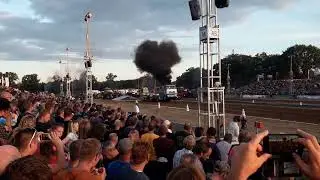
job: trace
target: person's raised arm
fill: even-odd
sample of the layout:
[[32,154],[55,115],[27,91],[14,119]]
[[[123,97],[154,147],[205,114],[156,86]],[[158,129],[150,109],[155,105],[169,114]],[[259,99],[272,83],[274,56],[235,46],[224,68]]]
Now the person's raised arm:
[[305,146],[308,150],[308,162],[306,162],[299,157],[300,156],[294,153],[293,156],[294,157],[297,164],[301,171],[309,178],[313,180],[317,180],[320,179],[320,147],[316,137],[312,135],[301,130],[297,130],[297,132],[302,138],[299,139],[299,142]]
[[228,180],[245,180],[251,175],[257,171],[262,165],[265,162],[271,157],[271,155],[265,153],[260,156],[257,155],[258,152],[262,152],[262,147],[259,143],[261,142],[264,137],[268,135],[268,131],[265,131],[258,134],[254,137],[253,137],[251,141],[247,143],[244,143],[236,147],[234,147],[234,154],[231,160],[231,171],[229,175]]
[[51,132],[50,135],[52,142],[56,147],[57,149],[57,155],[58,159],[57,166],[52,167],[52,171],[53,173],[57,173],[60,170],[66,167],[67,164],[65,158],[64,149],[64,145],[60,138],[58,136],[55,132]]

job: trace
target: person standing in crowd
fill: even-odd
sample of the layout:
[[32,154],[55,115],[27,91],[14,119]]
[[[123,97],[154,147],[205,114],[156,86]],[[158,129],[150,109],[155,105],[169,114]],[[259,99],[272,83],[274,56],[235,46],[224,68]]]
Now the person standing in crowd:
[[235,116],[233,119],[233,121],[229,123],[229,125],[227,129],[227,132],[232,135],[232,144],[238,144],[238,138],[240,131],[239,125],[238,124],[240,121],[240,116]]
[[1,98],[0,99],[0,137],[3,141],[8,139],[9,131],[11,131],[11,120],[10,107],[10,103],[7,99]]
[[167,180],[204,180],[206,179],[205,175],[201,172],[201,170],[196,167],[192,165],[182,165],[177,168],[173,169],[169,174],[167,178]]
[[156,124],[152,123],[150,123],[148,127],[148,133],[143,134],[141,137],[141,141],[148,143],[151,149],[150,150],[150,159],[154,160],[156,159],[156,155],[154,150],[153,141],[158,138],[159,138],[159,136],[155,134],[156,126]]
[[216,134],[216,129],[213,127],[209,127],[207,130],[206,134],[207,138],[208,141],[212,148],[212,145],[216,143],[216,136],[215,138]]
[[107,141],[103,143],[102,156],[103,154],[103,163],[105,168],[107,169],[110,163],[117,160],[119,157],[119,152],[116,148],[116,145],[110,141]]
[[224,161],[216,161],[214,166],[213,171],[212,179],[215,180],[223,180],[227,179],[228,176],[230,172],[230,167],[228,163]]
[[130,162],[132,154],[133,142],[128,138],[124,138],[119,141],[119,160],[114,161],[110,163],[107,170],[108,174],[108,180],[117,180],[117,178],[123,174],[127,173],[130,168]]
[[203,127],[196,127],[194,131],[195,133],[194,134],[197,142],[200,141],[204,140],[205,138],[204,134],[205,132]]
[[38,158],[34,156],[26,156],[16,160],[9,164],[4,175],[3,174],[4,179],[13,180],[52,180],[53,176],[53,174],[50,168],[46,163],[45,161]]
[[82,146],[82,144],[84,140],[80,139],[75,141],[74,141],[70,144],[69,149],[69,154],[70,158],[68,168],[71,169],[77,167],[79,165],[80,155],[80,150]]
[[168,138],[167,137],[167,133],[168,131],[166,126],[165,125],[161,125],[159,131],[159,135],[161,136],[153,141],[153,146],[154,146],[157,159],[155,160],[150,160],[148,164],[146,166],[144,171],[147,176],[152,180],[159,180],[166,179],[167,174],[169,173],[172,168],[172,161],[175,150],[174,141]]
[[94,180],[104,180],[106,177],[106,172],[104,168],[102,167],[98,169],[95,169],[96,166],[101,159],[102,158],[101,151],[101,144],[98,140],[94,139],[87,139],[82,142],[82,144],[80,150],[80,155],[79,162],[78,166],[69,170],[68,169],[61,171],[56,175],[55,175],[53,179],[56,180],[83,180],[87,179]]
[[79,132],[79,122],[75,120],[73,120],[70,124],[69,122],[68,132],[69,132],[65,138],[64,137],[63,142],[68,148],[70,144],[74,141],[78,140],[79,136],[78,134]]
[[183,142],[185,137],[186,137],[193,134],[192,132],[192,128],[190,123],[186,123],[185,122],[183,131],[177,131],[175,134],[175,143],[177,147],[177,150],[179,150],[183,148],[184,146]]
[[179,166],[180,164],[181,157],[185,154],[193,154],[192,150],[196,143],[194,136],[190,135],[186,137],[185,137],[183,141],[184,147],[183,149],[176,151],[175,155],[174,153],[173,162],[173,168],[175,168]]
[[164,120],[162,124],[165,126],[166,126],[167,130],[168,128],[168,133],[170,136],[171,137],[173,132],[172,129],[172,123],[168,120]]
[[32,98],[30,98],[24,102],[23,105],[23,112],[21,112],[17,120],[17,122],[15,126],[13,127],[15,128],[19,126],[21,119],[25,116],[32,116],[36,117],[35,116],[33,113],[35,104],[34,106],[33,102],[34,103]]
[[13,161],[17,159],[21,158],[21,155],[17,148],[13,146],[9,145],[3,145],[1,146],[0,147],[0,154],[1,156],[0,161],[0,179],[3,179],[1,176],[5,171],[6,167]]
[[139,105],[137,100],[136,99],[135,107],[135,111],[138,115],[140,112]]
[[56,123],[60,123],[64,124],[64,111],[65,109],[61,107],[62,108],[58,108],[56,114],[55,121]]
[[171,162],[169,163],[172,164],[172,160],[175,152],[175,148],[174,141],[168,138],[167,136],[168,130],[166,126],[165,125],[161,125],[159,129],[159,133],[160,137],[154,140],[153,143],[153,147],[154,147],[157,158],[157,159],[161,158],[161,157],[166,159],[167,162]]
[[13,99],[13,95],[8,91],[2,91],[0,95],[0,99],[1,98],[8,100],[10,103]]
[[79,139],[87,139],[89,137],[89,133],[91,129],[91,124],[89,120],[87,119],[81,119],[83,120],[79,120]]
[[72,118],[73,120],[74,113],[73,113],[71,108],[66,108],[64,111],[64,118],[62,123],[64,126],[65,131],[64,132],[62,136],[62,138],[64,138],[69,134],[67,133],[71,133],[68,131],[72,129],[69,129],[70,124],[72,123]]
[[[145,165],[148,163],[149,159],[148,157],[149,147],[148,143],[144,142],[137,142],[133,144],[130,165],[128,166],[122,166],[121,168],[121,172],[123,173],[117,173],[116,177],[115,174],[108,175],[108,180],[149,180],[149,179],[143,172]],[[110,164],[109,168],[112,165]]]
[[53,133],[57,134],[57,136],[61,139],[63,135],[64,131],[64,127],[63,124],[55,123],[56,124],[52,124],[51,129],[50,128],[49,132],[55,132]]
[[230,149],[232,145],[231,142],[232,144],[232,135],[227,133],[226,135],[225,133],[224,140],[217,143],[216,142],[216,147],[219,152],[220,158],[221,159],[217,158],[213,158],[221,161],[228,161],[228,156]]
[[212,150],[209,144],[210,143],[200,142],[199,143],[198,142],[194,148],[193,147],[193,152],[201,163],[201,170],[205,173],[211,173],[211,169],[213,165],[213,161],[209,159],[212,152]]
[[39,140],[39,134],[38,134],[36,129],[26,128],[27,129],[23,129],[16,134],[14,138],[14,146],[18,149],[21,154],[22,157],[33,155],[37,152]]
[[36,124],[36,129],[39,133],[40,132],[48,133],[50,128],[51,128],[51,124],[50,119],[51,121],[51,115],[50,110],[44,110],[44,111],[40,113],[39,118]]

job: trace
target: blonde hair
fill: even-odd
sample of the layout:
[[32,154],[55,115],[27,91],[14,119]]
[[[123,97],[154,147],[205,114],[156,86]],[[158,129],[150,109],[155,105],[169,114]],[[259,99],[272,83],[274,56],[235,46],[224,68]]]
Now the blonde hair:
[[[77,121],[71,121],[73,122],[69,122],[68,127],[68,133],[72,132],[73,133],[78,134],[79,130],[79,122]],[[78,128],[76,129],[75,125],[78,124]]]
[[32,115],[25,115],[27,116],[23,116],[18,126],[18,127],[22,129],[25,128],[34,128],[36,125],[36,120],[34,116]]

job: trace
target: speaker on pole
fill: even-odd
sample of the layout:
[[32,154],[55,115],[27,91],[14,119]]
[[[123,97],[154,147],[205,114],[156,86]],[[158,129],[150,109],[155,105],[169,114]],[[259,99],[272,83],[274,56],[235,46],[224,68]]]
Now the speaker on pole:
[[215,4],[217,8],[225,8],[229,7],[230,0],[215,0]]
[[189,6],[191,14],[192,19],[193,21],[198,20],[200,19],[201,15],[201,10],[200,5],[198,0],[190,0],[189,2]]

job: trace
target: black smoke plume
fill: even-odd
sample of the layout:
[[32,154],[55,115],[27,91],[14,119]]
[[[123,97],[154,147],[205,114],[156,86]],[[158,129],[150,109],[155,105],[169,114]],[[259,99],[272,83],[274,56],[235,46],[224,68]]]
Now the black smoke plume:
[[142,72],[146,72],[152,74],[155,79],[159,81],[162,85],[165,84],[170,84],[172,78],[171,74],[172,72],[171,68],[176,64],[180,63],[181,59],[179,55],[177,45],[172,41],[163,41],[159,43],[156,41],[146,40],[139,45],[135,51],[135,57],[134,62],[139,70]]

